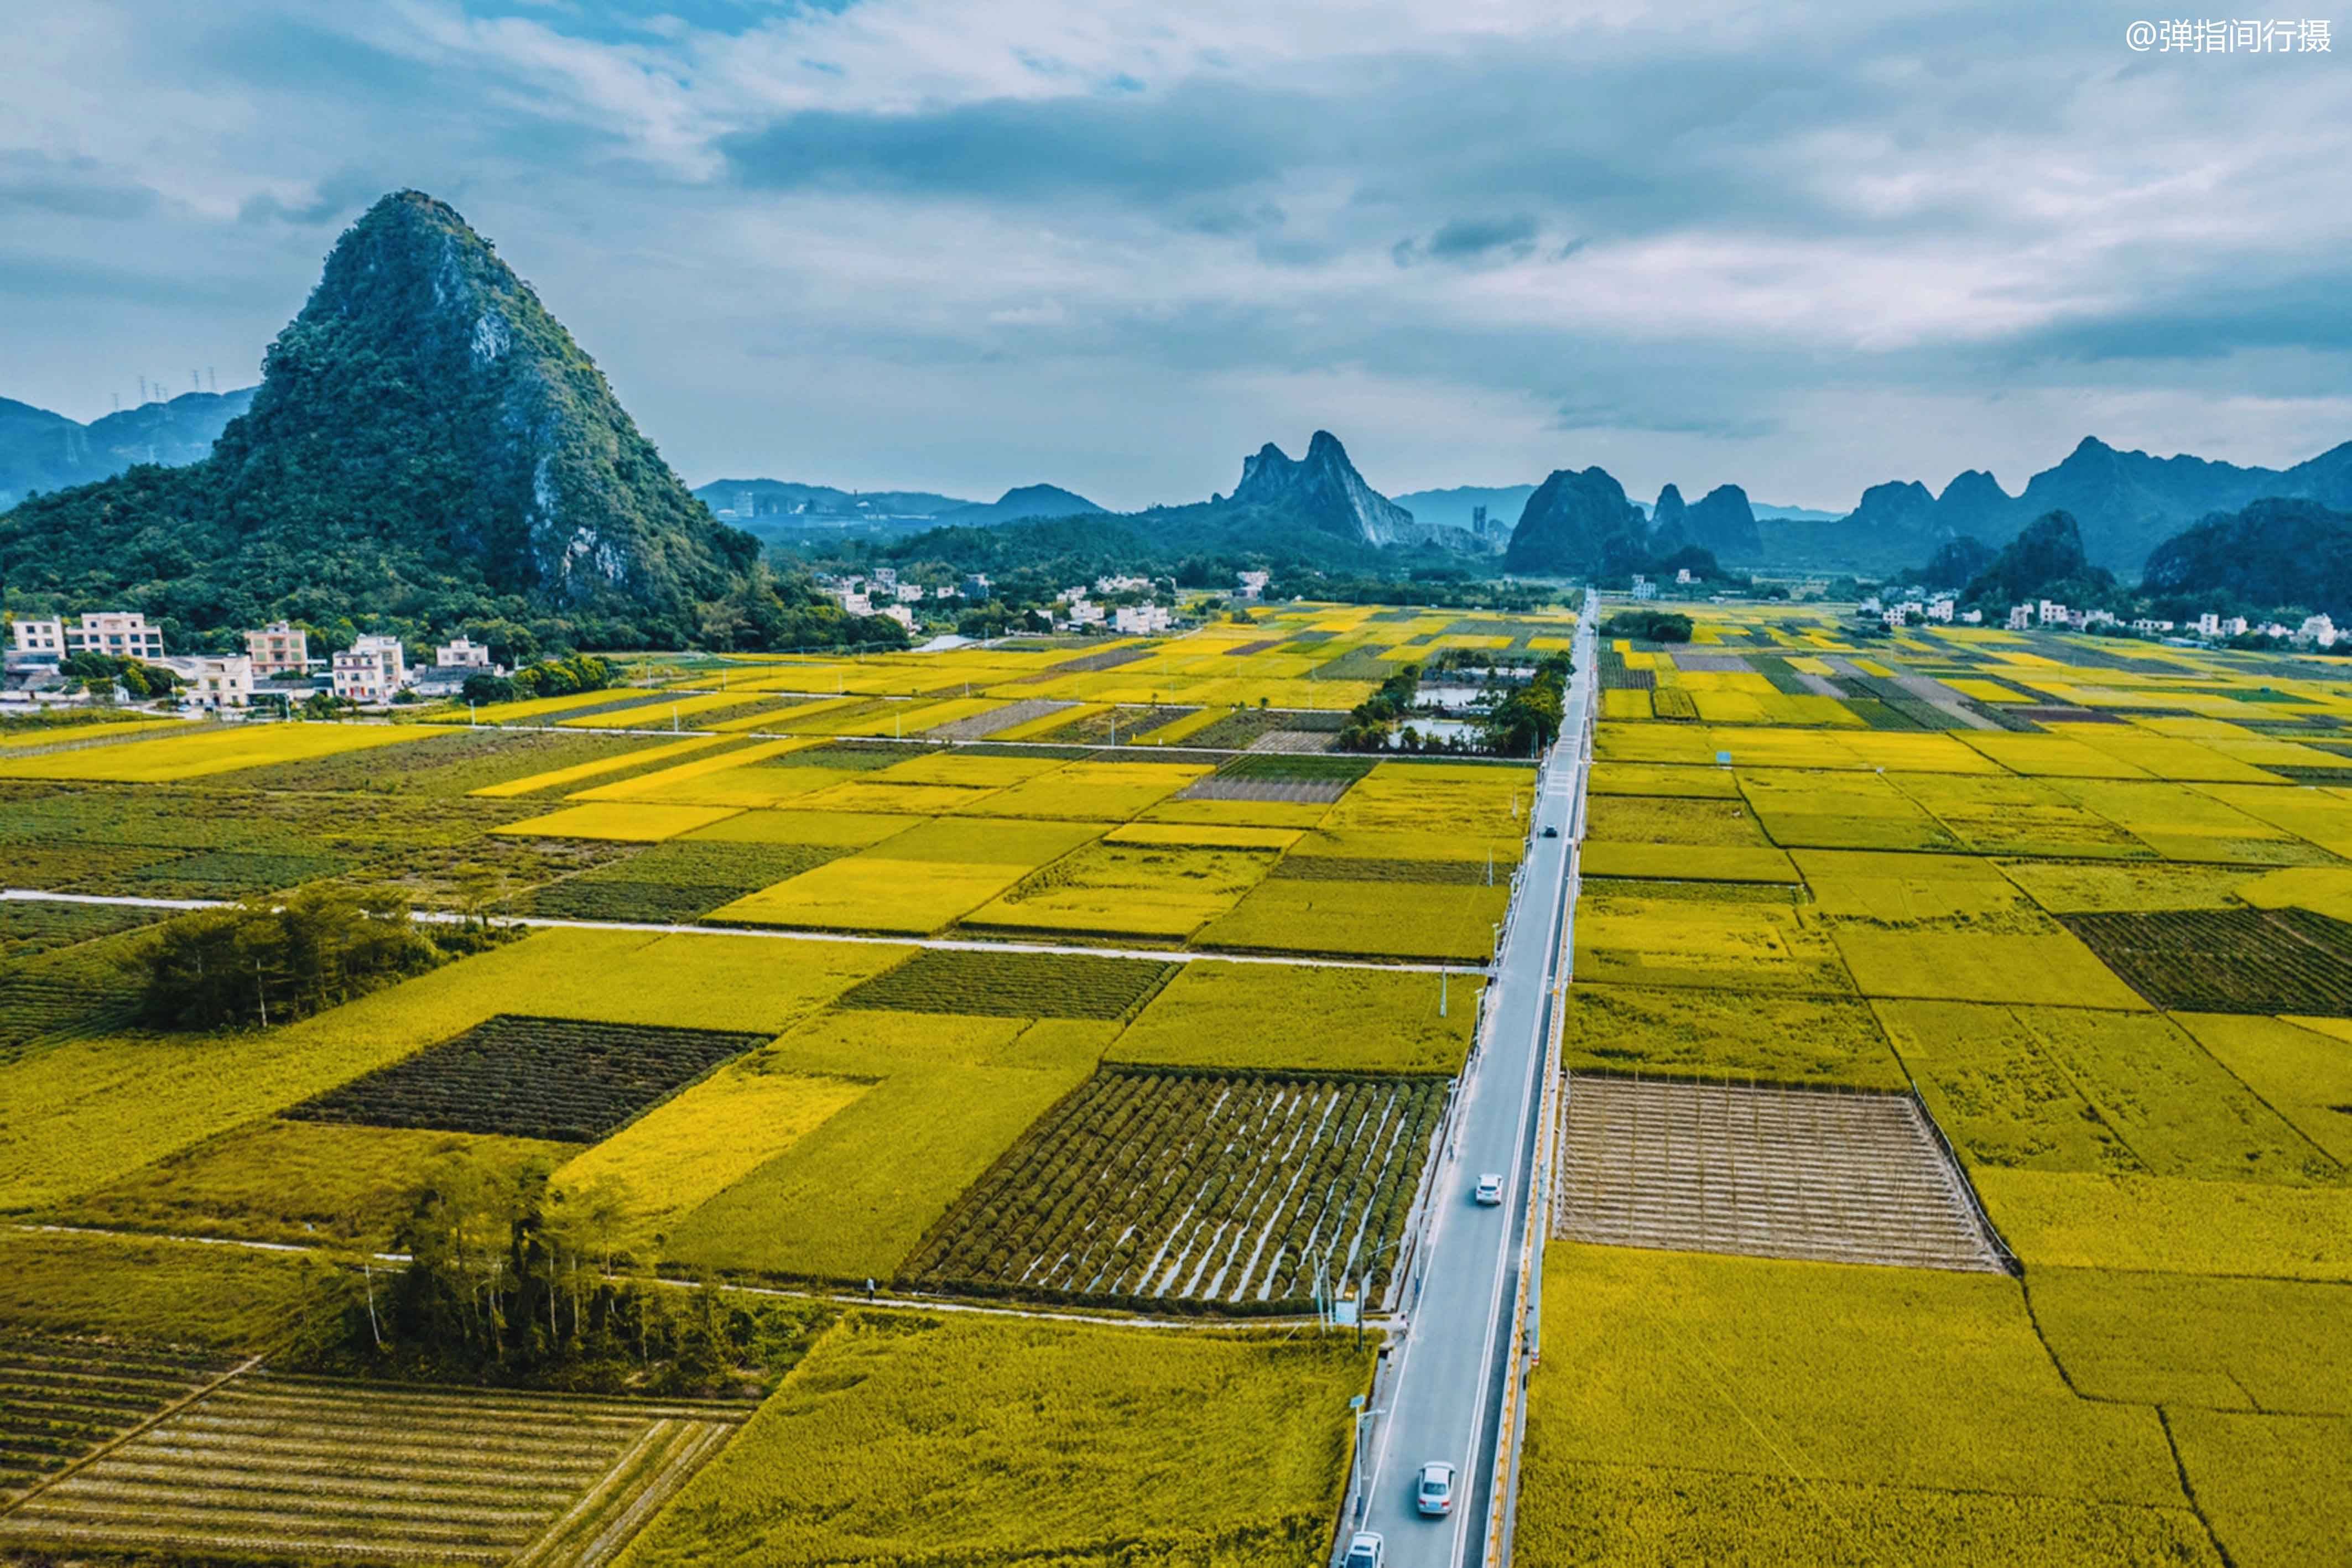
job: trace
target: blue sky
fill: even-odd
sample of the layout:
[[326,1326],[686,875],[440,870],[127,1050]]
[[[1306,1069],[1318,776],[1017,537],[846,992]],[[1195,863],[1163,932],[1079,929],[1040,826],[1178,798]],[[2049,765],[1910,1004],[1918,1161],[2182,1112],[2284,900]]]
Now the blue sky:
[[1381,489],[1513,483],[1599,462],[1640,497],[1737,480],[1760,499],[1845,508],[1866,484],[1989,467],[2012,490],[2090,433],[2120,445],[2284,465],[2352,436],[2351,53],[2166,55],[2126,47],[2137,9],[2097,4],[1318,4],[897,0],[806,5],[374,0],[358,7],[226,0],[183,7],[80,0],[14,16],[0,66],[0,393],[89,419],[151,378],[184,391],[192,367],[247,382],[344,225],[383,191],[411,184],[451,201],[538,287],[688,481],[751,475],[982,495],[1043,479],[1125,507],[1230,490],[1244,453],[1331,428]]

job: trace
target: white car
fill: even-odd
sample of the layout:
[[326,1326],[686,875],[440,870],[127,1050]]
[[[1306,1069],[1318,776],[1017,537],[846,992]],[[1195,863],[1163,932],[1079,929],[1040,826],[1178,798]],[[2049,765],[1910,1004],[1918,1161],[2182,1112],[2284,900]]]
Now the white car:
[[1384,1559],[1384,1539],[1379,1532],[1357,1531],[1350,1539],[1340,1568],[1381,1568]]
[[1418,1473],[1416,1487],[1416,1508],[1423,1516],[1439,1517],[1450,1513],[1454,1500],[1455,1468],[1444,1461],[1432,1461],[1423,1465]]
[[1478,1177],[1474,1193],[1475,1201],[1480,1206],[1494,1207],[1502,1205],[1504,1178],[1500,1173],[1485,1173]]

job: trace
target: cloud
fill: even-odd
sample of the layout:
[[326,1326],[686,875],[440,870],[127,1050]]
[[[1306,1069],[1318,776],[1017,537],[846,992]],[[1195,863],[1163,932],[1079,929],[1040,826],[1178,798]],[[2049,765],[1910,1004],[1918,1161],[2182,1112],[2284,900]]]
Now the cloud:
[[2154,61],[2128,56],[2116,26],[2027,0],[1899,0],[1888,6],[1698,0],[1667,13],[1610,3],[1266,6],[1250,0],[786,5],[680,0],[651,12],[610,0],[398,0],[329,12],[291,0],[226,0],[178,11],[93,0],[27,15],[0,62],[1,395],[100,413],[117,367],[251,358],[302,301],[336,224],[385,189],[414,184],[454,201],[538,287],[689,477],[724,470],[983,495],[1043,476],[1116,504],[1203,496],[1272,433],[1345,424],[1351,455],[1403,489],[1604,461],[1634,490],[1733,479],[1776,501],[1843,505],[1872,481],[1989,465],[2013,482],[2093,429],[2119,444],[2291,462],[2326,433],[2352,371],[2344,294],[2352,214],[2337,197],[2352,121],[2331,57]]

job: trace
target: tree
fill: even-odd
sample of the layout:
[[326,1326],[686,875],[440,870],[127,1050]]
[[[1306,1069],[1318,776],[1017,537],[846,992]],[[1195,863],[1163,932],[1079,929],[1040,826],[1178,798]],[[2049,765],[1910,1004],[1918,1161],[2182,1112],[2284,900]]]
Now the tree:
[[412,923],[405,904],[381,896],[365,899],[341,890],[318,889],[288,895],[280,902],[236,905],[191,914],[164,925],[144,954],[145,973],[141,1011],[147,1023],[166,1029],[200,1030],[289,1023],[438,964],[446,955]]

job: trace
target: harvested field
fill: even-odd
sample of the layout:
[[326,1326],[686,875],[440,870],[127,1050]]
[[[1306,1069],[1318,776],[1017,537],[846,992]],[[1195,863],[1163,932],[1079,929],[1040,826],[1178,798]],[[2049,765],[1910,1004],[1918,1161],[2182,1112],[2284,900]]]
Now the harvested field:
[[89,1340],[0,1334],[0,1508],[98,1446],[113,1439],[234,1368],[235,1358]]
[[1297,1307],[1315,1290],[1307,1258],[1331,1249],[1331,1277],[1360,1281],[1374,1301],[1388,1286],[1389,1244],[1400,1234],[1448,1086],[1442,1077],[1341,1078],[1107,1068],[1022,1139],[924,1240],[903,1272],[911,1283],[1086,1300],[1185,1302],[1246,1311]]
[[1076,705],[1065,700],[1032,698],[1003,705],[991,711],[938,726],[927,732],[927,738],[934,740],[961,741],[978,739],[1066,710]]
[[1572,1240],[1672,1249],[1962,1270],[1996,1270],[1999,1257],[1969,1205],[1963,1177],[1937,1145],[1908,1095],[1653,1081],[1571,1073],[1568,1087],[1554,1233]]
[[237,1378],[0,1518],[0,1544],[26,1549],[165,1552],[184,1557],[421,1563],[598,1564],[609,1561],[705,1458],[723,1445],[745,1413],[741,1406],[396,1388],[258,1374]]
[[1328,804],[1338,801],[1349,789],[1351,780],[1238,776],[1223,771],[1202,778],[1175,796],[1176,800],[1232,800],[1310,804]]
[[2332,1017],[2352,1016],[2352,925],[2306,910],[2290,908],[2275,910],[2179,910],[2156,913],[2062,915],[2064,924],[2137,991],[2156,1006],[2169,1009],[2232,1013],[2289,1013]]
[[900,966],[850,990],[836,1004],[843,1009],[1003,1017],[1120,1019],[1129,1017],[1160,990],[1174,966],[1137,959],[1100,958],[1074,955],[926,949]]
[[450,1040],[289,1109],[288,1117],[377,1126],[424,1128],[587,1143],[597,1141],[718,1064],[767,1042],[767,1034],[603,1023],[500,1014]]
[[1250,743],[1249,751],[1254,754],[1271,755],[1292,754],[1300,756],[1332,752],[1337,737],[1333,732],[1299,728],[1280,728],[1268,731]]

